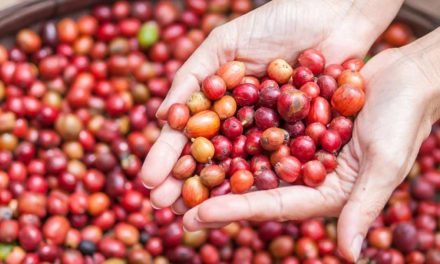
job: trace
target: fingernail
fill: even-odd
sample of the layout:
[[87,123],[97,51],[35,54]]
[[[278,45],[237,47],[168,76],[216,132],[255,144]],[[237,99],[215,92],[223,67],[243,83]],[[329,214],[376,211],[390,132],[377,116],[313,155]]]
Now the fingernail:
[[352,242],[351,246],[351,250],[354,262],[355,261],[357,261],[359,257],[362,245],[363,240],[363,236],[359,234],[357,235],[356,235]]
[[195,221],[196,221],[200,223],[202,222],[202,221],[198,215],[195,216]]
[[156,111],[155,116],[158,120],[159,118],[160,120],[158,112],[157,113]]
[[155,114],[155,117],[158,119],[162,119],[159,114],[160,111],[161,113],[164,103],[166,102],[166,98],[159,107]]
[[172,207],[170,207],[171,211],[176,215],[178,215],[178,214],[174,208]]
[[143,186],[147,189],[149,190],[153,189],[153,186],[150,186],[143,182]]
[[184,233],[185,232],[189,232],[188,231],[185,227],[186,226],[182,226],[183,228]]
[[153,209],[157,210],[161,209],[161,208],[154,205],[155,204],[150,201],[150,204]]

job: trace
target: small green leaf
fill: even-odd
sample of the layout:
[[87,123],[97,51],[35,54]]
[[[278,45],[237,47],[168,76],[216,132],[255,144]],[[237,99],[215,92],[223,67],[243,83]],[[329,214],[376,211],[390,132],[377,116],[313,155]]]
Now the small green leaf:
[[5,260],[5,259],[9,254],[12,250],[14,246],[14,244],[8,244],[0,243],[0,260]]
[[372,57],[373,56],[367,55],[366,55],[364,59],[364,62],[367,63]]

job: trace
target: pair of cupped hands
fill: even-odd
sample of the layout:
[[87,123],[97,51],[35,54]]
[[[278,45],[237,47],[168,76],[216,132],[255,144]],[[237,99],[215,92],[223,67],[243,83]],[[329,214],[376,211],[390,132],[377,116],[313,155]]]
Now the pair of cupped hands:
[[[366,81],[366,104],[355,121],[352,139],[343,149],[338,157],[338,167],[318,189],[304,186],[291,186],[239,195],[226,195],[209,199],[200,205],[188,210],[180,198],[182,182],[169,175],[187,141],[186,136],[166,125],[146,158],[141,174],[145,186],[151,190],[151,202],[154,208],[172,207],[175,213],[184,214],[183,223],[186,230],[193,231],[204,228],[217,228],[239,220],[270,221],[301,220],[317,216],[339,217],[337,233],[339,251],[347,260],[356,261],[360,254],[362,243],[371,224],[379,214],[395,188],[401,183],[411,168],[422,142],[429,134],[432,124],[438,117],[440,73],[436,61],[440,56],[427,56],[435,51],[435,44],[440,42],[439,32],[434,32],[411,44],[398,49],[389,49],[372,58],[363,68],[361,72]],[[396,1],[320,0],[305,1],[286,0],[275,0],[214,30],[180,69],[176,75],[169,94],[157,112],[158,119],[166,119],[167,111],[172,104],[178,102],[184,103],[194,91],[199,90],[202,79],[216,72],[220,65],[233,60],[245,62],[248,75],[262,76],[269,62],[280,57],[293,64],[299,52],[312,47],[321,50],[327,60],[325,64],[340,63],[349,58],[364,56],[374,41],[389,24],[396,14],[403,1]]]

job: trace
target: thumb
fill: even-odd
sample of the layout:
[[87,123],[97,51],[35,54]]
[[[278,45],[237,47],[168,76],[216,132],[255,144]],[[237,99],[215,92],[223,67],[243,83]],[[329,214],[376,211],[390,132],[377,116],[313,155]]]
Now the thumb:
[[380,213],[394,190],[404,177],[402,167],[398,165],[393,166],[388,162],[384,162],[384,159],[378,155],[372,158],[367,155],[366,157],[367,163],[361,167],[359,177],[347,202],[343,208],[338,221],[337,235],[339,252],[347,259],[354,262],[358,260],[362,247],[363,242],[370,226]]

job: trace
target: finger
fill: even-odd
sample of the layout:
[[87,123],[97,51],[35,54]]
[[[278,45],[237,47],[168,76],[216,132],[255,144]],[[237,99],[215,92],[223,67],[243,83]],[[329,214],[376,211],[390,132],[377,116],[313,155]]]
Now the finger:
[[401,181],[397,180],[405,178],[398,175],[403,173],[401,169],[376,159],[372,159],[367,165],[362,167],[360,171],[360,175],[346,204],[343,208],[338,221],[338,248],[345,258],[351,261],[357,261],[360,253],[363,241],[371,224],[377,217],[385,205],[393,191]]
[[188,211],[188,207],[184,204],[184,202],[182,198],[178,198],[171,207],[172,211],[176,214],[178,215],[182,215]]
[[[197,210],[197,217],[189,217],[184,220],[184,224],[188,226],[198,225],[195,221],[206,223],[221,222],[230,222],[242,220],[264,221],[271,220],[283,221],[288,219],[291,220],[299,220],[317,216],[333,216],[338,212],[339,203],[337,198],[333,199],[327,199],[323,193],[326,189],[319,190],[302,186],[293,186],[289,187],[281,188],[265,191],[258,191],[241,195],[237,195],[231,194],[212,198],[195,208],[191,209],[192,214]],[[333,193],[339,192],[335,189]]]
[[181,191],[182,186],[184,181],[178,180],[171,176],[168,176],[164,182],[152,190],[150,194],[150,198],[152,205],[156,208],[163,208],[171,206],[179,198]]
[[206,223],[194,222],[192,226],[187,226],[189,225],[184,224],[184,229],[188,231],[192,232],[204,229],[216,229],[221,228],[228,225],[230,223],[228,222],[220,222]]
[[198,207],[195,207],[186,212],[183,218],[183,222],[185,230],[190,231],[195,231],[207,228],[219,228],[225,226],[231,222],[218,221],[206,223],[207,222],[201,222],[198,216]]
[[167,96],[159,108],[156,115],[161,119],[166,119],[166,115],[169,107],[175,103],[184,103],[190,96],[193,92],[199,90],[201,81],[208,76],[215,73],[220,65],[220,57],[222,56],[223,48],[223,43],[218,36],[219,35],[218,30],[214,30],[200,46],[196,50],[177,72],[169,92]]
[[160,136],[150,150],[141,170],[141,177],[144,184],[147,188],[151,189],[156,187],[164,181],[169,174],[180,155],[187,141],[187,137],[180,132],[172,129],[167,125],[165,125],[162,130]]

